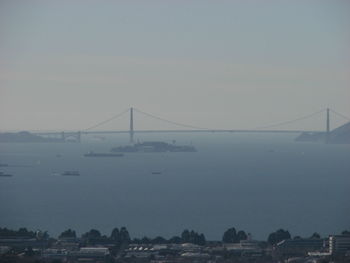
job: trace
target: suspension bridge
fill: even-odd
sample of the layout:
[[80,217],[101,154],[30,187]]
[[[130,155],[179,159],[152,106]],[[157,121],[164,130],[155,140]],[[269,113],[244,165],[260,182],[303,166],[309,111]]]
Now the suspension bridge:
[[[82,135],[95,134],[108,134],[129,133],[130,144],[134,142],[134,134],[138,133],[198,133],[208,132],[215,133],[288,133],[317,132],[326,132],[326,138],[328,138],[330,133],[330,112],[350,122],[350,118],[329,108],[323,109],[313,113],[290,120],[264,126],[257,127],[253,129],[214,129],[190,125],[177,122],[162,118],[135,108],[131,107],[107,119],[80,131],[56,131],[42,132],[38,131],[32,133],[42,136],[59,137],[63,141],[70,139],[80,143]],[[134,130],[134,111],[144,116],[166,123],[171,124],[174,126],[181,127],[181,129],[165,130]],[[293,123],[312,118],[316,116],[325,113],[325,131],[319,131],[296,130],[280,129],[276,129],[278,128],[289,125]],[[95,130],[98,128],[127,114],[129,114],[129,130]]]

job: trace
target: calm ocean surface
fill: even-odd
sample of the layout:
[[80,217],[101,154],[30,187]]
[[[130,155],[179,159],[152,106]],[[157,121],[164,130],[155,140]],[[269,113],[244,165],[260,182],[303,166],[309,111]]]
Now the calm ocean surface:
[[[1,171],[14,174],[11,178],[0,177],[0,226],[14,228],[25,226],[31,229],[48,230],[51,235],[55,236],[67,228],[73,228],[80,234],[93,228],[109,235],[113,227],[126,226],[133,237],[161,235],[167,237],[180,234],[183,229],[188,228],[204,233],[208,239],[220,239],[226,229],[233,226],[251,233],[256,239],[266,239],[269,233],[279,228],[286,228],[294,235],[308,236],[315,232],[325,235],[350,229],[350,145],[331,145],[293,142],[294,134],[211,134],[189,133],[185,134],[136,134],[136,138],[143,140],[163,140],[169,142],[174,139],[180,144],[193,144],[199,151],[195,153],[130,153],[121,158],[87,158],[82,155],[88,151],[108,152],[111,147],[125,144],[128,140],[127,135],[108,136],[104,142],[93,137],[84,137],[82,143],[24,143],[0,144],[0,163],[8,163],[11,167],[0,167]],[[66,170],[79,170],[82,176],[53,176],[52,172],[62,172]],[[156,171],[162,174],[151,174]]]

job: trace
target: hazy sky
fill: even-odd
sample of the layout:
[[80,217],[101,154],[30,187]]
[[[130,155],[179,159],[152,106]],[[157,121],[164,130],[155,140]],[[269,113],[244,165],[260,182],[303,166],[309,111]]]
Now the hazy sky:
[[[198,126],[222,128],[253,128],[299,117],[329,107],[350,117],[350,1],[280,1],[207,1],[203,0],[143,1],[34,1],[0,0],[0,130],[22,130],[53,129],[78,130],[86,128],[132,106],[171,120]],[[135,129],[178,128],[135,116]],[[282,128],[324,129],[324,115],[311,120]],[[127,129],[128,125],[127,116],[100,128],[105,129]],[[340,119],[332,119],[333,127],[345,122]]]

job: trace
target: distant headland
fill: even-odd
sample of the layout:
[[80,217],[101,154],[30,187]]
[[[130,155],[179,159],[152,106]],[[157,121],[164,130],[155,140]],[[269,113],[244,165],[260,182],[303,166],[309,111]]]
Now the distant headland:
[[297,141],[306,142],[324,142],[328,140],[328,143],[339,144],[350,144],[350,122],[347,123],[331,131],[330,132],[328,136],[329,138],[327,140],[327,133],[325,132],[304,132],[299,135],[295,140]]
[[38,142],[62,142],[62,139],[58,138],[47,138],[25,131],[20,131],[22,132],[12,133],[8,132],[4,133],[0,133],[0,142],[4,143],[18,143],[29,142],[29,143],[33,142],[37,143]]

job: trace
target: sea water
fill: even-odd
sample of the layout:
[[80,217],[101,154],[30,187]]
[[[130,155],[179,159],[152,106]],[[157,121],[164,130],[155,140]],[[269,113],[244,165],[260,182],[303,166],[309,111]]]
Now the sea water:
[[[294,143],[295,134],[219,133],[165,133],[160,134],[136,134],[136,139],[142,141],[159,140],[180,145],[194,145],[198,151],[194,153],[126,153],[124,157],[91,158],[82,156],[88,151],[109,152],[111,147],[125,144],[129,141],[126,134],[101,137],[83,135],[82,143],[0,143],[0,163],[7,163],[10,167],[0,167],[1,172],[12,173],[13,177],[0,177],[0,227],[48,230],[53,237],[70,227],[80,234],[94,228],[109,236],[114,227],[126,226],[132,237],[154,237],[160,235],[167,238],[180,234],[185,228],[204,233],[208,240],[220,240],[224,231],[231,227],[251,233],[255,239],[266,239],[268,234],[280,228],[288,229],[292,235],[309,236],[315,231],[324,236],[350,228],[350,146],[315,143]],[[80,176],[61,176],[57,174],[70,170],[80,171]]]

